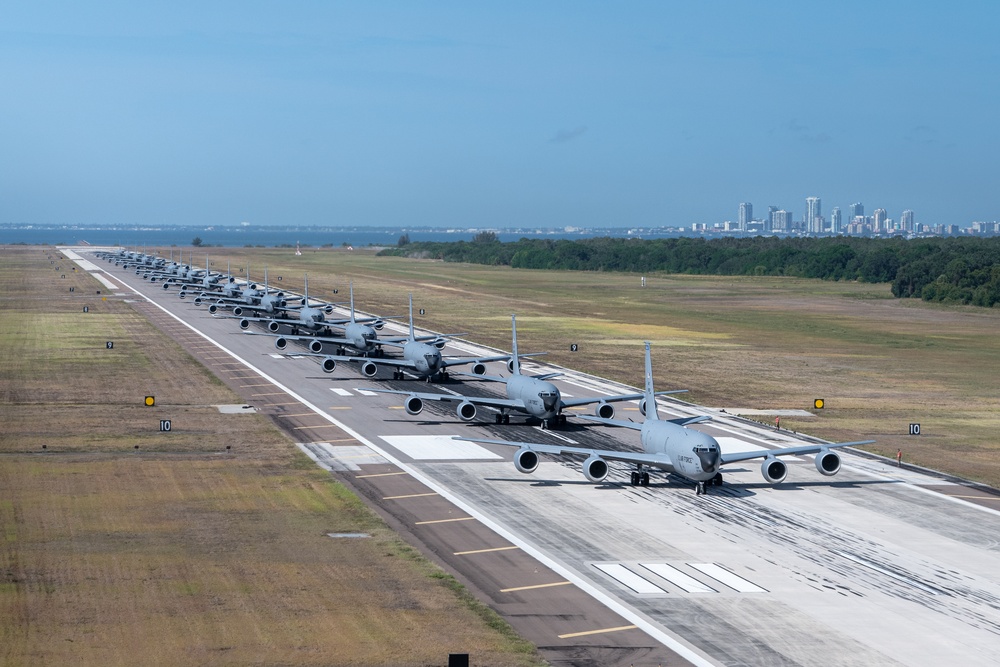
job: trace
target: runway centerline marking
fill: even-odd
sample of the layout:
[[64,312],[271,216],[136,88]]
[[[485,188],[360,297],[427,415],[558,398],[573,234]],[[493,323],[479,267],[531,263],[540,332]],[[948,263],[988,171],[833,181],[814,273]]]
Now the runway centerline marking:
[[634,629],[638,629],[636,625],[628,625],[626,626],[621,626],[610,628],[558,635],[558,639],[566,639],[591,635],[621,631]]
[[509,546],[466,551],[459,552],[455,552],[452,554],[458,556],[465,555],[472,555],[477,554],[520,549],[520,547],[515,545]]

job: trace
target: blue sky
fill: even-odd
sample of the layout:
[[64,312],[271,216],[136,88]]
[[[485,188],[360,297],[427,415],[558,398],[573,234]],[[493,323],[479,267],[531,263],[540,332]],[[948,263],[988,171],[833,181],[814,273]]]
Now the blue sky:
[[996,167],[1000,153],[1000,2],[725,2],[721,1],[606,3],[329,2],[7,3],[0,25],[0,222],[55,223],[422,225],[455,227],[676,225],[736,219],[739,201],[751,201],[758,217],[774,204],[803,215],[806,196],[821,196],[824,213],[860,200],[869,212],[882,206],[894,220],[908,207],[919,222],[957,224],[1000,218]]

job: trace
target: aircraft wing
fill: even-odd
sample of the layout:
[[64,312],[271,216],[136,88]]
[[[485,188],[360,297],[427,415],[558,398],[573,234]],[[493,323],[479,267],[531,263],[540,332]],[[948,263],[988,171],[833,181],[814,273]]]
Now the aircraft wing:
[[[508,359],[510,355],[498,355],[500,356],[480,357],[476,358],[468,357],[446,357],[442,359],[442,366],[447,367],[476,363],[486,363],[496,361],[500,361]],[[480,378],[485,376],[473,375],[473,377]]]
[[554,455],[572,455],[588,458],[594,456],[607,460],[619,461],[629,463],[640,463],[670,470],[674,469],[668,455],[664,454],[649,454],[641,452],[628,452],[586,448],[558,445],[464,437],[456,437],[454,439],[459,440],[513,447]]
[[[613,402],[642,399],[646,394],[640,392],[638,393],[604,396],[581,398],[562,399],[562,407],[573,407],[603,402]],[[663,395],[681,393],[685,393],[689,390],[673,390],[656,392],[655,395]]]
[[726,453],[721,454],[721,463],[725,464],[757,458],[762,458],[792,455],[814,454],[826,449],[831,449],[849,446],[856,446],[876,443],[873,440],[824,444],[815,444],[776,449],[767,449],[744,452]]
[[355,388],[359,391],[368,391],[409,396],[414,396],[423,400],[432,400],[446,402],[461,402],[466,401],[472,404],[525,410],[524,401],[491,397],[477,397],[449,394],[428,393],[372,388]]
[[625,420],[611,419],[602,418],[592,415],[574,415],[574,417],[607,425],[612,426],[628,428],[635,430],[641,430],[643,424]]
[[[270,336],[276,338],[283,338],[287,340],[306,341],[318,340],[324,343],[332,343],[344,345],[349,345],[353,342],[348,339],[342,338],[325,336],[287,335],[268,332],[244,331],[244,335],[257,335]],[[318,356],[330,356],[317,353],[309,353],[312,354],[318,354]]]

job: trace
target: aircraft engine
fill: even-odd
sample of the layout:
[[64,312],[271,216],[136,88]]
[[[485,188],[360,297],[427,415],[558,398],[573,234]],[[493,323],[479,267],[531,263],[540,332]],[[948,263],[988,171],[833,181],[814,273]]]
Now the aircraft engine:
[[217,304],[211,304],[208,309],[211,314],[217,313],[218,309],[218,308]]
[[283,337],[277,337],[274,342],[276,349],[280,350],[284,350],[287,346],[287,340]]
[[332,314],[334,310],[333,306],[328,304],[323,310],[326,314]]
[[186,291],[182,289],[178,294],[178,296],[181,300],[182,299],[186,298]]
[[423,405],[423,400],[416,396],[409,396],[404,403],[404,408],[407,413],[411,415],[417,415],[422,411]]
[[436,338],[431,344],[438,349],[442,349],[447,345],[447,340],[443,338]]
[[202,297],[199,296],[194,299],[194,304],[200,306],[202,303]]
[[595,455],[590,457],[583,463],[582,470],[585,477],[592,483],[599,483],[605,480],[610,471],[608,463],[603,459]]
[[385,321],[381,320],[377,320],[371,324],[372,328],[373,328],[377,331],[381,331],[384,327],[385,325]]
[[169,281],[163,284],[162,287],[164,290],[168,289],[170,284]]
[[247,319],[241,319],[239,323],[240,328],[245,330],[249,328],[251,322]]
[[475,363],[471,368],[472,374],[477,375],[485,375],[487,369],[484,363]]
[[610,403],[602,402],[597,404],[595,411],[595,415],[604,419],[613,419],[615,412],[614,407]]
[[284,299],[280,299],[277,305],[278,305],[279,308],[283,309],[287,307],[287,301]]
[[374,377],[379,369],[376,364],[370,361],[366,361],[361,368],[362,373],[367,377]]
[[464,421],[470,421],[475,418],[477,411],[476,406],[472,403],[468,401],[463,401],[456,407],[456,412],[460,419]]
[[639,402],[639,410],[641,415],[645,417],[646,415],[646,403],[645,399],[641,399]]
[[240,316],[243,314],[243,310],[241,306],[237,306],[233,308],[233,314],[236,316]]
[[322,343],[318,340],[313,339],[309,344],[309,348],[311,352],[317,353],[321,352],[322,348]]
[[815,466],[819,473],[825,476],[832,476],[838,473],[841,467],[841,460],[839,454],[833,451],[822,449],[815,457]]
[[514,366],[513,359],[509,359],[506,364],[508,372],[514,373]]
[[768,457],[761,463],[761,474],[768,483],[775,484],[782,482],[785,478],[787,473],[787,467],[785,463],[777,458]]
[[325,358],[322,364],[323,371],[327,373],[331,373],[335,370],[336,366],[336,360],[331,358]]
[[276,333],[279,329],[279,325],[278,323],[274,321],[270,321],[267,326],[268,330],[273,333]]
[[527,474],[533,473],[537,469],[539,462],[538,454],[533,450],[522,448],[515,453],[513,460],[515,467],[519,472]]

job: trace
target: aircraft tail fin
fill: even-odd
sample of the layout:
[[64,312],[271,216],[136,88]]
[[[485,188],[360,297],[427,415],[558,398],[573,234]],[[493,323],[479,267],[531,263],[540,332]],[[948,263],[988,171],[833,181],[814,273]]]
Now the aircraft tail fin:
[[650,344],[647,340],[645,343],[645,388],[643,401],[645,406],[645,420],[659,420],[657,410],[656,399],[653,384]]
[[353,290],[353,281],[351,281],[349,285],[350,299],[350,322],[355,324],[355,312]]
[[308,275],[304,273],[304,287],[303,308],[309,308],[308,283]]
[[516,315],[512,314],[512,347],[511,370],[514,375],[520,375],[520,364],[517,345],[516,322]]
[[409,298],[409,339],[411,342],[415,341],[414,327],[413,320],[413,314],[412,293],[410,293]]

